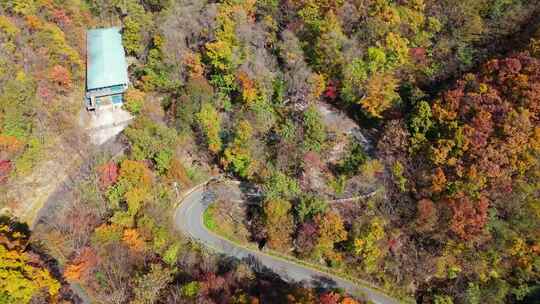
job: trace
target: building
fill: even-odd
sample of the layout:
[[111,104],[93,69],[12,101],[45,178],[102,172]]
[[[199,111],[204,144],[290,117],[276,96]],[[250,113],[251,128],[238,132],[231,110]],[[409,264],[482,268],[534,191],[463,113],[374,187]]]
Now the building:
[[123,101],[123,93],[127,90],[129,82],[127,70],[127,63],[122,41],[122,36],[118,27],[93,29],[87,31],[87,69],[85,102],[87,110],[95,110],[101,108],[110,107],[114,108],[122,106]]

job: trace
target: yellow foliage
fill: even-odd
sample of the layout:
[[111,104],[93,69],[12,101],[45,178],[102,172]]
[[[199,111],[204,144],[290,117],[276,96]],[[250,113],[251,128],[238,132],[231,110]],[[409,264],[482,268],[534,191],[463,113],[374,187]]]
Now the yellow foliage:
[[242,92],[243,101],[248,104],[249,104],[255,101],[257,97],[257,89],[254,81],[250,79],[248,75],[244,72],[240,71],[237,76],[238,81],[239,81]]
[[389,74],[374,74],[368,81],[366,88],[366,95],[360,102],[361,106],[366,112],[375,117],[381,117],[382,112],[390,108],[399,97],[398,93],[396,92],[398,84],[397,78]]
[[315,73],[310,76],[311,91],[311,99],[316,100],[321,97],[321,96],[324,92],[326,88],[326,80],[324,75],[316,73]]
[[54,302],[54,298],[58,295],[61,285],[50,273],[47,269],[39,268],[30,263],[30,259],[26,252],[22,252],[17,250],[8,250],[4,245],[0,245],[0,294],[4,295],[3,299],[10,303],[29,303],[34,294],[45,288],[50,298]]
[[17,26],[12,23],[8,17],[1,15],[0,16],[0,30],[6,34],[9,40],[10,39],[14,39],[18,34],[19,36],[20,31]]
[[131,87],[126,91],[125,96],[126,102],[130,102],[131,101],[141,103],[144,101],[146,93],[144,92],[132,87]]
[[402,37],[398,34],[391,32],[387,34],[385,41],[386,45],[390,55],[389,57],[394,61],[393,64],[402,65],[409,61],[409,48],[408,46],[409,42],[406,38]]
[[128,206],[128,211],[130,215],[136,215],[136,214],[140,208],[141,204],[145,199],[147,195],[147,191],[146,189],[138,188],[133,188],[125,193],[124,197]]
[[125,229],[123,235],[122,241],[131,249],[136,252],[141,252],[145,250],[145,243],[139,233],[136,229]]
[[125,159],[121,164],[120,169],[120,175],[119,177],[120,181],[127,183],[131,188],[149,189],[152,183],[152,177],[151,172],[144,163],[137,161],[129,160]]

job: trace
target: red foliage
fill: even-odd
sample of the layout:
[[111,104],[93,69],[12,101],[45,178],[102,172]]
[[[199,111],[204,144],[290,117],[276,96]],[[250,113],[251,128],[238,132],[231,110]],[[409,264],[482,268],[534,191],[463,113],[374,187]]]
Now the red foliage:
[[475,201],[466,196],[462,192],[454,198],[448,199],[447,202],[452,212],[451,226],[451,230],[461,238],[465,240],[473,239],[476,236],[481,232],[487,221],[489,202],[486,197],[482,196],[477,200]]
[[299,227],[298,231],[298,235],[296,240],[298,249],[302,251],[301,253],[305,254],[309,254],[315,246],[318,238],[318,228],[316,224],[310,221],[304,223]]
[[334,81],[329,81],[329,82],[324,93],[324,96],[332,101],[336,99],[337,95],[337,87]]
[[52,14],[53,15],[52,18],[55,23],[62,27],[65,27],[71,25],[72,21],[70,17],[65,13],[65,11],[57,9],[58,10],[54,10]]
[[340,303],[340,296],[338,293],[332,292],[329,292],[322,294],[319,299],[319,303],[322,304],[336,304]]
[[411,48],[409,52],[410,56],[415,62],[420,63],[422,64],[426,62],[427,57],[427,53],[425,48],[419,47],[414,47],[416,48]]
[[[440,134],[444,134],[433,142],[431,147],[433,164],[439,167],[432,177],[431,193],[443,193],[449,183],[456,186],[457,195],[443,197],[451,211],[450,230],[463,239],[471,239],[482,231],[487,219],[487,210],[491,202],[512,191],[514,181],[527,176],[538,164],[538,158],[534,156],[540,151],[540,146],[535,138],[535,133],[540,127],[540,59],[534,58],[527,53],[521,53],[505,59],[497,59],[489,61],[478,74],[468,74],[451,90],[443,94],[442,99],[435,102],[431,108],[435,120],[439,121]],[[431,212],[431,205],[425,201],[419,203],[419,219],[422,223]]]
[[101,189],[105,189],[114,184],[117,182],[119,174],[119,170],[118,165],[113,162],[109,162],[109,163],[104,164],[97,168],[97,171],[99,175],[99,181],[100,187]]
[[203,280],[201,283],[201,290],[202,294],[208,295],[221,291],[226,287],[226,283],[227,283],[223,277],[219,276],[212,272],[211,272],[204,274]]
[[303,160],[303,166],[305,171],[307,171],[311,169],[315,169],[316,170],[321,169],[324,165],[320,158],[320,154],[316,152],[310,151],[304,155]]
[[417,206],[418,212],[418,218],[419,222],[423,223],[427,222],[434,216],[435,212],[435,207],[432,201],[428,199],[423,199],[419,201],[418,202]]
[[64,67],[59,65],[55,65],[51,70],[49,73],[49,79],[57,86],[57,90],[60,92],[66,92],[70,89],[72,85],[71,74],[69,70]]
[[7,179],[12,169],[12,165],[10,161],[8,160],[0,160],[0,183],[3,183],[8,180]]
[[48,102],[51,101],[52,97],[53,97],[53,93],[47,85],[46,83],[40,82],[39,86],[38,84],[37,92],[38,96],[44,101]]
[[394,253],[399,250],[402,246],[402,243],[399,238],[392,238],[388,240],[388,247],[391,252]]

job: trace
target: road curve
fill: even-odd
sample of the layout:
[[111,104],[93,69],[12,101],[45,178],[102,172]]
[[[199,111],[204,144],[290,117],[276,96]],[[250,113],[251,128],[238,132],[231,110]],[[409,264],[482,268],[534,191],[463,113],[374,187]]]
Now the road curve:
[[204,225],[203,220],[203,216],[204,212],[211,202],[205,194],[205,186],[199,186],[192,189],[183,199],[180,203],[175,212],[174,221],[175,228],[183,232],[191,238],[220,253],[246,261],[251,265],[260,269],[268,269],[277,274],[286,281],[301,281],[306,283],[311,286],[330,287],[342,288],[352,295],[359,296],[378,304],[396,304],[401,302],[389,296],[380,291],[364,286],[358,286],[350,281],[293,263],[289,261],[272,256],[260,251],[243,248],[207,230]]

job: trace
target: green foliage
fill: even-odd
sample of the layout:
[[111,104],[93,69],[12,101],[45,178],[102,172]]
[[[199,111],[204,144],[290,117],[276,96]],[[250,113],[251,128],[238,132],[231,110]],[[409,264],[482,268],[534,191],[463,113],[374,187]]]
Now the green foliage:
[[433,126],[431,107],[426,101],[421,101],[417,104],[416,108],[409,121],[409,127],[411,134],[411,144],[415,150],[419,148],[426,140],[426,135],[430,130]]
[[291,244],[291,236],[294,226],[294,220],[290,211],[292,207],[290,202],[282,199],[265,200],[265,202],[263,207],[265,216],[265,222],[268,238],[268,245],[272,248],[284,252],[290,248]]
[[332,179],[330,179],[329,184],[330,188],[331,187],[337,196],[342,195],[345,190],[346,185],[347,181],[347,176],[345,175],[338,175],[338,176]]
[[[242,49],[239,44],[235,34],[236,23],[234,19],[232,5],[228,3],[224,3],[220,8],[217,18],[216,40],[205,44],[205,50],[206,61],[212,68],[211,82],[222,95],[227,96],[236,88],[234,72],[236,68],[240,65],[243,60],[244,55]],[[238,5],[235,9],[239,9]]]
[[452,304],[454,303],[451,297],[447,295],[435,295],[434,298],[434,304]]
[[263,186],[265,198],[267,200],[274,200],[279,198],[283,198],[287,200],[290,200],[296,197],[301,193],[300,188],[296,180],[279,171],[274,170],[266,181],[265,181]]
[[13,136],[21,140],[28,140],[32,132],[34,123],[32,119],[35,114],[36,101],[35,96],[35,83],[31,77],[20,71],[14,79],[9,80],[1,90],[0,101],[0,114],[2,118],[0,129],[4,135]]
[[[158,46],[149,50],[148,54],[147,63],[140,69],[134,72],[139,76],[142,81],[142,88],[146,91],[152,91],[156,90],[164,92],[170,91],[174,91],[181,85],[180,81],[176,80],[174,75],[175,67],[169,64],[164,63],[162,51]],[[154,41],[155,45],[160,39],[155,37]]]
[[199,282],[195,281],[193,281],[183,286],[182,287],[181,289],[182,295],[188,298],[195,298],[198,294],[200,289],[200,285]]
[[290,119],[286,119],[284,122],[279,125],[278,132],[281,138],[287,142],[293,142],[296,137],[297,129],[297,127],[294,122]]
[[479,285],[471,282],[469,282],[466,292],[466,303],[469,304],[480,304],[482,300],[481,291]]
[[214,218],[215,205],[211,205],[204,211],[203,218],[203,222],[206,228],[207,228],[212,231],[215,231],[217,227]]
[[328,206],[325,200],[321,198],[314,195],[306,195],[301,198],[299,203],[295,206],[295,210],[300,222],[304,222],[308,219],[312,219],[315,215],[322,214],[327,210]]
[[135,115],[141,114],[140,113],[144,104],[144,93],[135,89],[131,88],[124,94],[124,100],[123,107],[128,111]]
[[200,112],[196,116],[200,127],[202,131],[205,136],[207,142],[208,148],[212,153],[217,154],[221,150],[222,146],[222,141],[220,136],[221,126],[221,121],[220,116],[216,109],[209,103],[206,103],[202,105]]
[[164,174],[170,169],[172,157],[173,157],[173,153],[171,150],[167,149],[162,149],[164,150],[159,151],[153,159],[156,164],[156,168],[157,170],[160,174]]
[[368,157],[365,152],[362,145],[353,139],[349,146],[348,151],[346,158],[339,163],[336,169],[339,174],[349,177],[357,174],[363,164],[367,161]]
[[379,241],[381,241],[385,236],[385,230],[384,232],[385,223],[383,219],[379,217],[375,217],[369,222],[361,226],[357,224],[353,228],[353,250],[356,255],[360,256],[362,265],[367,273],[372,273],[378,270],[378,263],[384,254],[380,247]]
[[254,102],[250,104],[249,108],[255,119],[253,127],[257,132],[261,133],[265,133],[269,130],[276,124],[277,118],[277,114],[275,110],[273,105],[264,97],[260,96]]
[[151,26],[152,21],[150,15],[146,13],[143,6],[137,1],[133,0],[123,1],[122,9],[127,10],[127,15],[123,21],[123,34],[122,34],[124,49],[125,47],[127,53],[133,55],[140,56],[146,47],[144,36],[146,29]]
[[179,243],[174,243],[166,250],[163,256],[163,261],[169,265],[171,267],[175,265],[178,258],[179,252],[180,254],[181,247]]
[[394,182],[400,191],[405,192],[407,189],[407,180],[405,176],[403,175],[404,173],[404,168],[402,164],[398,161],[396,161],[392,167],[391,169],[394,180]]
[[183,89],[183,93],[177,102],[176,109],[176,119],[177,129],[186,132],[190,132],[192,127],[194,127],[197,118],[196,114],[200,109],[202,105],[212,103],[214,95],[213,87],[208,82],[205,78],[199,76],[197,77],[190,77]]
[[323,148],[327,138],[326,130],[320,114],[314,106],[310,106],[304,112],[303,121],[304,131],[303,148],[307,151],[311,151],[320,152]]
[[221,162],[233,172],[244,178],[249,178],[253,174],[254,166],[250,150],[252,143],[253,130],[250,124],[247,120],[242,120],[237,125],[233,141],[224,151],[224,156]]
[[[124,133],[130,142],[132,147],[132,155],[137,160],[152,159],[154,162],[166,160],[168,155],[170,161],[170,155],[176,141],[176,134],[175,130],[156,122],[145,116],[139,116],[134,123],[127,128]],[[160,165],[164,165],[168,166],[168,164],[163,163]],[[167,150],[167,152],[162,151]]]
[[[357,102],[358,96],[360,96],[360,91],[368,77],[368,66],[362,59],[358,58],[354,58],[351,62],[345,65],[343,71],[343,87],[340,93],[343,98],[346,102],[353,103]],[[384,56],[384,53],[381,54]],[[385,57],[383,60],[385,61]]]
[[463,69],[465,69],[471,66],[475,58],[474,49],[468,46],[464,45],[458,48],[457,53],[457,57]]
[[43,158],[43,144],[36,138],[29,138],[26,149],[16,160],[15,163],[16,171],[18,174],[25,175],[30,173],[32,169],[37,163],[37,162]]

